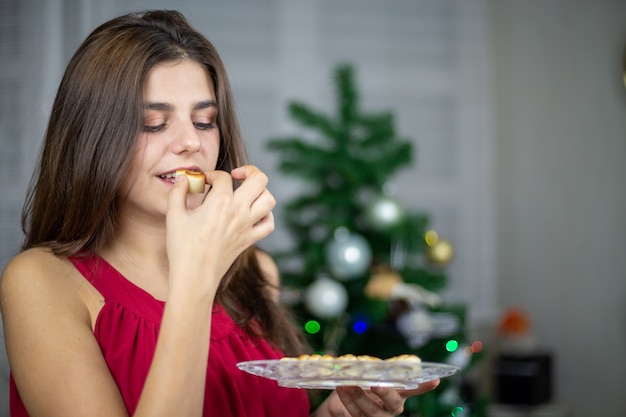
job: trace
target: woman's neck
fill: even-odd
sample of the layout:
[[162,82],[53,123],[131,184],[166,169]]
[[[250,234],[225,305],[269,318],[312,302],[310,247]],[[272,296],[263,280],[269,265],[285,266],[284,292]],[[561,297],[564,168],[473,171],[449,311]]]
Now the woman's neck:
[[147,225],[137,221],[130,224],[122,224],[112,244],[103,250],[100,255],[130,281],[147,291],[157,298],[164,300],[167,294],[169,266],[167,255],[165,239],[166,238],[165,225]]

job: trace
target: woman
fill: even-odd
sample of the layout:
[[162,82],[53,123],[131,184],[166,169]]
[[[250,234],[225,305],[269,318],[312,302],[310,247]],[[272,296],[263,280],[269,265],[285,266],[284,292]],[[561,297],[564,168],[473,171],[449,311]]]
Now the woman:
[[[258,168],[245,164],[245,153],[224,65],[214,47],[175,11],[155,11],[122,16],[100,25],[79,48],[67,67],[53,106],[39,166],[25,204],[23,225],[26,236],[23,249],[5,268],[0,289],[0,298],[11,370],[11,416],[304,416],[310,414],[306,391],[276,387],[275,382],[241,372],[235,366],[238,361],[275,358],[303,353],[302,339],[276,299],[277,275],[264,273],[272,268],[271,259],[254,249],[254,244],[274,231],[274,198],[267,188],[267,178]],[[317,416],[384,416],[400,414],[405,398],[434,388],[436,381],[413,391],[399,392],[389,389],[339,388],[313,413]],[[191,194],[185,175],[175,175],[180,169],[205,172],[208,193]]]

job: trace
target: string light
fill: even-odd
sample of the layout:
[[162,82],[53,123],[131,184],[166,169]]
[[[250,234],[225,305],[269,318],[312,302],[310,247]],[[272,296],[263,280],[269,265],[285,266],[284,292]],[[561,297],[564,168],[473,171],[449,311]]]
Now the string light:
[[483,348],[483,343],[480,341],[474,341],[471,345],[471,349],[472,353],[479,353]]
[[358,334],[360,334],[366,332],[367,328],[368,327],[366,322],[361,320],[357,320],[359,321],[354,322],[353,327],[353,331]]
[[459,348],[459,344],[457,340],[451,339],[446,344],[446,350],[449,352],[454,352]]
[[464,408],[460,406],[459,406],[452,408],[451,415],[453,417],[461,417],[464,413]]
[[315,320],[311,320],[306,323],[304,327],[306,332],[310,334],[315,334],[319,332],[321,328],[320,324],[316,321]]

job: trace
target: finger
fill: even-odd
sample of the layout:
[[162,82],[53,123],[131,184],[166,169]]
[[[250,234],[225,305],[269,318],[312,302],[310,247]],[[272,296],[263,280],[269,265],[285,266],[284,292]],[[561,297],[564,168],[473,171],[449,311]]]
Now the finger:
[[336,391],[344,406],[351,416],[378,416],[387,415],[382,407],[381,401],[378,397],[374,398],[370,397],[361,387],[337,387]]
[[238,189],[246,180],[254,176],[255,173],[260,170],[256,167],[252,165],[244,165],[236,168],[231,171],[231,175],[234,182],[234,187]]
[[268,178],[266,174],[255,166],[247,165],[248,166],[243,166],[236,169],[231,172],[233,179],[242,181],[240,186],[238,188],[238,193],[249,193],[255,197],[266,188],[268,182]]
[[257,220],[258,220],[266,216],[276,205],[276,201],[273,195],[269,190],[265,189],[251,204],[250,208],[252,216],[255,216]]
[[234,179],[240,180],[244,180],[251,177],[257,172],[262,172],[259,168],[253,165],[245,165],[232,169],[231,174]]
[[209,186],[209,190],[217,190],[220,192],[224,192],[228,194],[232,194],[233,189],[232,178],[228,172],[220,170],[215,170],[213,171],[209,171],[205,173],[206,182]]
[[341,402],[345,408],[351,416],[359,415],[361,412],[357,405],[356,405],[354,401],[353,396],[358,388],[354,387],[341,387],[341,386],[334,389]]
[[436,379],[431,381],[420,383],[419,387],[415,389],[399,391],[400,395],[405,398],[421,395],[434,389],[440,384],[440,379]]
[[184,174],[180,174],[176,176],[175,181],[173,186],[170,190],[168,198],[168,210],[185,209],[186,207],[186,198],[188,191],[188,180]]
[[404,410],[404,404],[405,400],[396,390],[386,387],[378,387],[374,386],[376,387],[372,387],[371,392],[379,397],[382,403],[382,407],[386,410],[390,412],[395,416],[401,414]]
[[256,241],[260,240],[270,235],[275,229],[275,223],[273,213],[269,212],[267,215],[260,220],[253,226],[254,234],[253,238]]

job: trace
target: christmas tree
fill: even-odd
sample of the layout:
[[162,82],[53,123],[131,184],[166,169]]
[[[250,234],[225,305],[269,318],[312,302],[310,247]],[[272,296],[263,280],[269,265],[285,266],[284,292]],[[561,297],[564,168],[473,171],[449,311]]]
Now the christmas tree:
[[465,330],[465,306],[446,304],[438,293],[447,285],[446,267],[453,258],[453,245],[430,228],[428,214],[408,210],[386,190],[397,171],[412,165],[413,149],[411,142],[396,136],[393,112],[366,112],[360,106],[353,65],[339,65],[334,72],[337,104],[335,114],[328,115],[295,101],[288,103],[288,114],[307,134],[269,139],[268,147],[280,155],[279,170],[306,183],[300,194],[284,204],[283,219],[293,238],[289,250],[273,254],[279,266],[284,287],[283,300],[290,304],[316,352],[340,355],[348,353],[386,358],[407,353],[417,354],[424,361],[450,363],[463,367],[461,374],[443,379],[437,389],[422,396],[410,398],[405,405],[405,416],[480,416],[479,407],[471,407],[463,391],[462,375],[480,356],[481,345],[468,342]]

